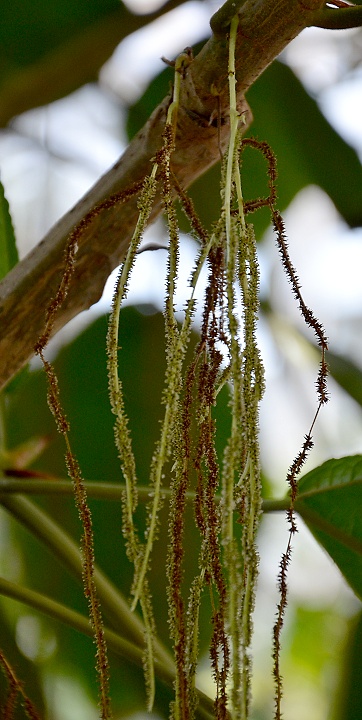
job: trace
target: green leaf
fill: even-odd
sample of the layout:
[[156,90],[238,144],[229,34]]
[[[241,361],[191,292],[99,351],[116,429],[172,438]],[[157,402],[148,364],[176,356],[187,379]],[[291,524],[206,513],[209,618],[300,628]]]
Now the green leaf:
[[131,140],[147,121],[153,111],[166,95],[172,85],[175,70],[168,66],[152,80],[140,98],[129,108],[127,118],[126,129],[129,140]]
[[330,374],[343,389],[362,407],[362,372],[353,361],[338,354],[328,351],[327,358]]
[[[247,99],[253,112],[254,120],[249,133],[270,144],[277,158],[278,166],[278,177],[277,184],[280,210],[283,210],[291,201],[297,192],[306,185],[317,184],[328,194],[342,216],[351,227],[362,225],[362,167],[356,152],[340,136],[330,125],[320,110],[315,100],[311,98],[290,68],[279,62],[274,62],[247,92]],[[247,157],[245,152],[245,195],[255,197],[265,191],[265,174],[247,172]]]
[[362,496],[362,456],[359,455],[330,460],[306,474],[299,482],[299,493],[295,506],[296,511],[300,514],[315,537],[327,551],[357,595],[362,596],[362,527],[361,518]]
[[12,268],[18,261],[18,255],[14,231],[9,209],[9,205],[4,193],[4,189],[2,184],[0,181],[0,279],[2,279]]
[[0,40],[0,91],[1,95],[0,126],[5,126],[12,117],[31,108],[51,102],[70,93],[86,83],[97,80],[98,71],[111,55],[115,48],[125,37],[171,9],[181,4],[182,0],[169,0],[155,12],[143,15],[135,15],[119,0],[46,0],[3,0],[1,7]]
[[350,630],[348,636],[347,646],[345,650],[345,662],[336,703],[336,711],[333,715],[333,720],[360,720],[362,716],[362,695],[360,682],[362,674],[362,611],[350,621]]

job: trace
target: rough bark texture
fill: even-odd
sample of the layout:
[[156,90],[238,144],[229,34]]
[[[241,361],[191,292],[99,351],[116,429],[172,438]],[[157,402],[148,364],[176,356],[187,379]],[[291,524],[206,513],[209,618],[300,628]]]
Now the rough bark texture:
[[[228,120],[227,32],[228,22],[241,4],[236,61],[239,110],[244,113],[248,124],[251,120],[251,114],[244,98],[244,93],[287,44],[306,27],[313,24],[313,20],[324,5],[324,0],[248,0],[243,4],[229,1],[214,17],[212,24],[213,35],[190,65],[184,82],[178,119],[176,148],[173,158],[173,170],[180,184],[185,188],[219,159],[218,131],[215,123],[209,124],[219,106],[222,120],[221,133],[221,145],[225,149],[228,139]],[[164,125],[170,98],[166,97],[131,143],[122,157],[115,165],[50,231],[37,247],[13,269],[0,285],[0,388],[32,357],[34,346],[44,326],[45,311],[58,286],[62,273],[64,250],[69,234],[90,209],[111,195],[127,188],[143,178],[151,169],[153,157],[161,145]],[[97,301],[101,296],[106,278],[123,258],[135,225],[137,214],[136,199],[132,198],[127,202],[101,212],[81,236],[75,271],[67,299],[57,315],[55,332],[64,326],[71,318]],[[152,219],[156,218],[162,210],[159,196],[155,203]]]

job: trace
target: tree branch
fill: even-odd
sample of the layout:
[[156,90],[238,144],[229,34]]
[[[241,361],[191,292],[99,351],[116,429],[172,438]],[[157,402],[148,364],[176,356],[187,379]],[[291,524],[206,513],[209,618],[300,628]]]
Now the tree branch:
[[[236,58],[238,110],[245,115],[247,125],[251,122],[251,113],[243,94],[288,43],[313,21],[325,4],[323,0],[247,0],[243,3],[228,1],[224,14],[212,20],[214,34],[190,65],[183,83],[176,138],[176,148],[173,158],[173,171],[181,185],[186,188],[219,159],[219,143],[217,123],[211,121],[219,107],[221,122],[221,148],[226,149],[228,139],[227,30],[231,12],[237,9],[240,17]],[[169,95],[155,110],[144,127],[133,140],[122,157],[71,210],[50,231],[37,247],[12,270],[0,285],[0,389],[28,361],[44,326],[46,309],[58,286],[62,275],[64,251],[68,236],[90,210],[111,195],[130,187],[149,173],[155,153],[161,146],[163,129],[170,100]],[[110,208],[97,215],[81,236],[74,275],[68,297],[57,314],[55,332],[81,311],[88,308],[100,298],[107,277],[123,258],[137,218],[137,199],[133,197],[126,202]],[[156,198],[152,216],[153,221],[162,211],[160,193]]]
[[335,9],[324,7],[316,16],[312,24],[315,26],[327,29],[348,29],[362,26],[362,6],[345,6]]

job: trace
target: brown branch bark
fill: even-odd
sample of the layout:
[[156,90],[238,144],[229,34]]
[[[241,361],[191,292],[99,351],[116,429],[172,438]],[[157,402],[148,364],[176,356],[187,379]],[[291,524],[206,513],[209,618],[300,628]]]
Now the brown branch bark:
[[[173,170],[180,184],[186,188],[219,159],[218,130],[210,121],[219,107],[221,112],[221,145],[225,149],[228,139],[228,117],[227,28],[233,13],[238,9],[240,18],[236,62],[239,111],[244,112],[248,124],[251,120],[251,114],[243,94],[287,44],[306,27],[312,25],[316,15],[324,6],[324,0],[247,0],[243,3],[237,0],[229,0],[212,20],[213,35],[190,65],[183,85],[176,140],[176,148],[173,158]],[[70,232],[92,208],[111,195],[127,188],[143,178],[151,169],[152,159],[161,145],[164,125],[170,98],[166,97],[131,143],[122,157],[71,210],[50,231],[34,250],[12,270],[0,285],[0,388],[32,357],[34,346],[44,327],[45,311],[59,284],[62,274],[64,250]],[[81,311],[88,308],[100,298],[107,277],[122,259],[134,228],[137,216],[136,198],[103,211],[84,232],[80,239],[75,271],[67,299],[57,314],[55,332]],[[153,220],[162,212],[161,201],[157,196],[152,216]]]

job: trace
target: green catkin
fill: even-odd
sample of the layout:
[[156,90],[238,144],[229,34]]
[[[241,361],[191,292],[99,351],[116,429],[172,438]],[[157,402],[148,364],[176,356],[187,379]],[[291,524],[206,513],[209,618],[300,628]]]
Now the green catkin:
[[[230,694],[229,710],[232,718],[245,720],[249,717],[251,656],[250,650],[258,559],[255,543],[261,504],[258,416],[258,406],[262,391],[262,371],[255,335],[258,307],[258,268],[254,235],[251,228],[246,225],[239,167],[240,135],[238,128],[242,120],[238,115],[236,105],[234,53],[238,21],[235,17],[231,24],[229,51],[230,119],[230,140],[225,172],[225,188],[222,192],[227,254],[226,261],[227,316],[230,341],[231,409],[231,433],[224,457],[222,492],[223,539],[225,563],[227,575],[228,621],[231,647]],[[236,286],[240,289],[242,300],[242,316],[240,325],[236,316]],[[239,520],[242,526],[241,542],[237,541],[234,530],[235,510],[239,515]],[[243,335],[242,346],[240,336],[241,331]]]
[[[151,212],[153,202],[157,187],[156,179],[157,165],[155,164],[152,169],[151,175],[145,180],[138,203],[139,215],[135,230],[124,262],[122,266],[117,280],[107,334],[107,359],[111,408],[116,418],[114,429],[115,441],[119,456],[126,487],[122,502],[123,516],[123,521],[122,525],[128,556],[135,568],[135,578],[137,577],[142,560],[143,549],[134,522],[134,514],[138,505],[136,463],[132,447],[131,437],[128,426],[128,419],[125,412],[122,385],[118,375],[119,327],[119,315],[122,302],[127,295],[129,279],[140,243]],[[154,624],[151,599],[148,584],[144,582],[139,596],[145,628],[145,647],[144,664],[147,693],[147,706],[150,711],[153,705],[155,691],[153,639],[154,635]]]
[[[117,282],[107,338],[109,385],[112,410],[116,416],[115,437],[126,485],[126,490],[123,507],[123,530],[126,537],[128,554],[134,565],[134,579],[132,589],[133,600],[131,610],[140,602],[146,629],[145,671],[148,690],[148,709],[152,709],[154,697],[153,642],[154,626],[151,601],[146,578],[153,546],[157,533],[158,520],[162,499],[161,491],[164,468],[169,456],[173,438],[172,433],[176,418],[183,358],[186,350],[194,305],[191,301],[180,333],[175,319],[173,306],[178,263],[178,231],[172,196],[170,162],[173,148],[181,79],[190,58],[184,53],[176,62],[173,100],[169,108],[164,135],[164,145],[155,162],[150,177],[146,178],[139,202],[140,213],[134,234]],[[147,523],[144,543],[140,541],[134,522],[134,515],[137,505],[137,481],[136,468],[124,405],[121,382],[118,375],[118,354],[119,314],[122,301],[126,295],[130,275],[139,245],[149,217],[157,185],[157,173],[162,181],[164,203],[168,222],[170,239],[165,317],[167,367],[163,400],[165,411],[160,437],[153,455],[150,472],[150,488],[152,499],[147,511]]]

